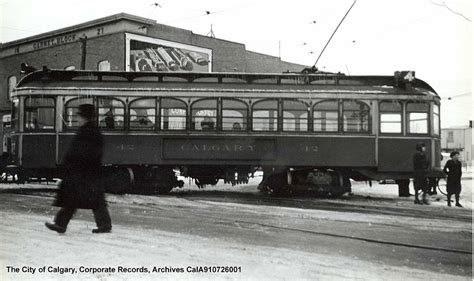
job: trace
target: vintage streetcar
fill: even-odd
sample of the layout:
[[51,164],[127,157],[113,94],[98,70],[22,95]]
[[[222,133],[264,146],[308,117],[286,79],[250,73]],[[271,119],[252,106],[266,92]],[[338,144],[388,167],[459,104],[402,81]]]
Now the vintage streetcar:
[[97,123],[104,135],[105,143],[103,160],[108,190],[116,192],[130,192],[137,191],[167,193],[173,188],[182,186],[176,171],[180,171],[181,176],[193,178],[197,186],[214,185],[220,180],[230,184],[246,183],[258,169],[264,172],[259,188],[264,191],[275,192],[298,190],[313,190],[334,196],[350,191],[351,181],[394,180],[399,184],[400,192],[406,194],[413,168],[412,157],[416,143],[425,143],[431,163],[430,177],[439,177],[440,155],[440,98],[429,84],[414,77],[414,72],[396,72],[394,76],[350,76],[338,73],[292,73],[270,74],[237,73],[143,72],[115,72],[55,70],[45,68],[23,77],[12,95],[11,142],[10,152],[14,166],[18,168],[21,179],[40,177],[61,177],[61,160],[78,126],[77,108],[80,104],[91,103],[97,107]]

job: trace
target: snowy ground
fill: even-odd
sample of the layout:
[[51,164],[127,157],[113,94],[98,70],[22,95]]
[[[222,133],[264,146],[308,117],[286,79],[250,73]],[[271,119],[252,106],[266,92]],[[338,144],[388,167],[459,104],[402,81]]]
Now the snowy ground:
[[[89,231],[95,227],[90,210],[80,210],[71,223],[66,234],[59,235],[46,229],[43,223],[52,219],[57,209],[50,206],[55,192],[46,190],[30,192],[54,186],[44,184],[0,185],[0,234],[0,280],[266,280],[470,280],[472,257],[472,236],[472,177],[465,173],[462,202],[466,209],[448,208],[442,195],[432,197],[430,206],[413,205],[413,198],[397,198],[397,186],[375,184],[371,187],[358,183],[353,186],[353,195],[338,199],[316,199],[298,198],[276,199],[263,197],[255,191],[259,178],[241,187],[219,186],[200,190],[190,186],[174,191],[170,196],[109,195],[110,209],[114,223],[113,234],[93,235]],[[187,270],[202,266],[229,266],[240,271],[236,273],[191,273]],[[99,269],[105,267],[116,272],[87,273],[77,272],[82,268]],[[72,268],[76,273],[47,272],[59,268]],[[117,272],[120,267],[130,270],[148,270],[148,273],[132,272]],[[158,270],[181,270],[185,272],[152,272],[154,268]],[[9,272],[7,266],[13,267],[21,272]]]

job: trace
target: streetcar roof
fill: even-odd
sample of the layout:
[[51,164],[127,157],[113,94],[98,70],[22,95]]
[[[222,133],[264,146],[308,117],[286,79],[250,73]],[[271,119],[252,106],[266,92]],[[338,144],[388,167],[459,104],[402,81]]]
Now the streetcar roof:
[[203,91],[262,92],[270,91],[275,92],[283,91],[288,92],[303,93],[307,92],[342,93],[407,94],[412,93],[417,94],[438,96],[434,89],[422,80],[415,78],[412,82],[409,91],[404,87],[397,86],[394,76],[350,76],[338,73],[318,73],[314,74],[292,73],[247,73],[227,72],[139,72],[109,71],[57,70],[43,69],[29,74],[19,81],[17,88],[28,88],[32,87],[51,88],[112,89],[131,90]]

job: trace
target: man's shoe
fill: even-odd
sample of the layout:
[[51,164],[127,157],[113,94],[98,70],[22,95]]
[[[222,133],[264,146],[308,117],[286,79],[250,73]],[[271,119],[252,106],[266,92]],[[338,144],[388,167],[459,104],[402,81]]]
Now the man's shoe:
[[422,203],[426,205],[430,205],[429,199],[428,198],[428,194],[426,193],[424,193],[422,197]]
[[98,227],[100,228],[93,229],[92,232],[93,233],[97,234],[98,233],[110,233],[112,228],[110,227]]
[[456,205],[454,206],[458,207],[463,208],[463,207],[460,203],[456,203]]
[[47,228],[53,231],[56,231],[58,233],[65,233],[66,230],[67,229],[58,225],[46,222],[45,225]]

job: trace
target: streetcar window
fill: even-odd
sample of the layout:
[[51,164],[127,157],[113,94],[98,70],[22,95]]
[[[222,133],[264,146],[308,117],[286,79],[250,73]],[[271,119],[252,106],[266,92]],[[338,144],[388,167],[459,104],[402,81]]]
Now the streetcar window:
[[206,99],[204,100],[200,100],[193,103],[191,107],[192,113],[192,129],[195,130],[212,131],[216,130],[217,112],[217,99]]
[[369,118],[370,114],[368,105],[362,102],[356,101],[343,101],[343,130],[346,132],[369,132]]
[[379,107],[380,115],[380,133],[402,133],[402,107],[401,103],[397,102],[384,101],[381,102]]
[[283,131],[308,131],[308,106],[304,103],[299,101],[287,100],[283,100]]
[[439,136],[440,134],[440,108],[438,104],[435,104],[433,108],[433,134]]
[[425,103],[408,103],[407,106],[408,133],[415,134],[428,134],[428,119],[429,105]]
[[139,99],[134,101],[130,103],[129,110],[130,125],[130,129],[147,130],[154,130],[155,126],[156,104],[156,99],[152,98],[148,98],[146,99]]
[[65,113],[63,119],[64,124],[65,128],[70,129],[75,129],[79,127],[79,122],[78,111],[79,105],[84,104],[94,104],[93,100],[94,99],[85,97],[83,98],[76,98],[72,99],[66,103],[65,108]]
[[124,130],[124,122],[125,106],[123,102],[117,99],[111,98],[98,98],[98,110],[99,128],[113,130]]
[[12,99],[11,98],[12,92],[15,88],[17,83],[17,78],[14,76],[10,76],[8,79],[8,85],[7,83],[8,88],[7,90],[8,96],[8,100]]
[[14,131],[17,129],[18,129],[19,115],[19,100],[20,99],[16,98],[12,100],[12,104],[11,123],[11,130]]
[[321,132],[338,132],[338,122],[339,108],[337,100],[331,100],[329,101],[323,101],[316,104],[313,109],[314,127],[314,131]]
[[222,128],[227,131],[230,130],[236,131],[243,130],[247,130],[247,119],[248,109],[246,104],[241,101],[228,99],[224,99],[222,103],[223,106],[222,111]]
[[162,98],[160,104],[161,130],[185,130],[186,126],[187,108],[185,103],[181,101],[176,99],[166,98]]
[[253,107],[252,116],[252,127],[254,131],[277,131],[278,111],[278,104],[277,100],[266,100],[264,101],[256,102]]
[[24,126],[25,130],[53,130],[55,122],[55,102],[53,98],[35,97],[29,97],[25,99],[25,108],[24,106],[25,117]]

